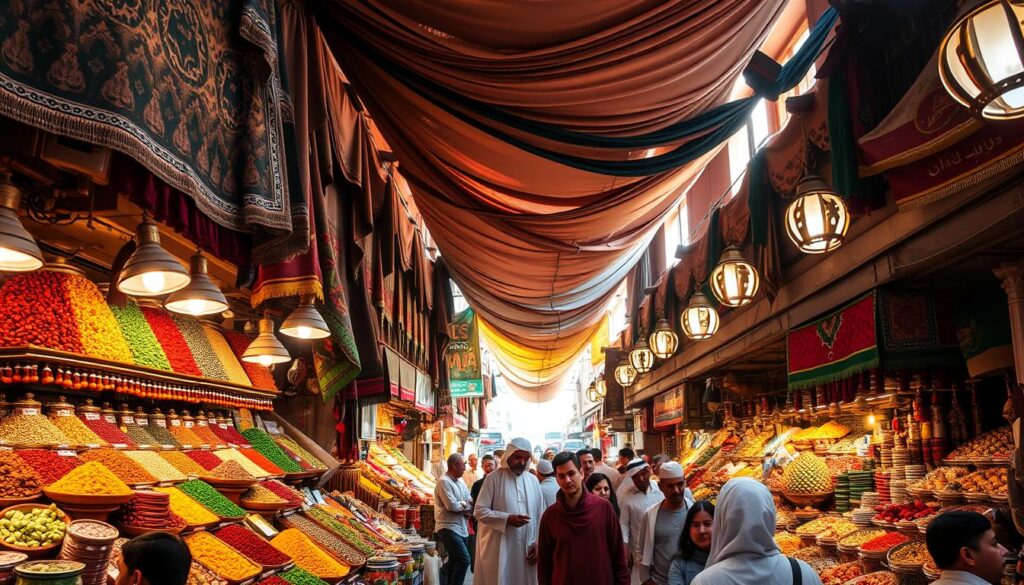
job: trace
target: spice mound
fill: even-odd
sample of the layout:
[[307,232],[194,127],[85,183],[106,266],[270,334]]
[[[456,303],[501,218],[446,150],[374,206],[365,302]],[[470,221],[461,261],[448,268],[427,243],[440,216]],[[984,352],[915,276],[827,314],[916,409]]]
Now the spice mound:
[[249,560],[222,541],[208,532],[200,532],[184,538],[194,559],[206,566],[216,574],[229,580],[238,581],[251,578],[260,572],[261,567]]
[[0,452],[0,497],[7,498],[23,498],[35,496],[41,491],[42,483],[41,479],[31,466],[13,452]]
[[111,495],[124,496],[132,494],[132,490],[122,481],[101,463],[96,461],[91,461],[74,469],[49,487],[49,491],[60,494],[75,495]]
[[123,482],[130,485],[149,484],[154,483],[158,480],[138,463],[120,452],[112,449],[98,449],[81,453],[80,458],[87,462],[93,461],[101,463],[117,476]]
[[8,510],[0,521],[0,536],[6,544],[28,548],[37,548],[49,546],[63,541],[66,530],[66,515],[53,504],[47,507],[34,508],[25,513],[20,510]]
[[210,471],[210,477],[219,479],[232,480],[255,481],[252,475],[247,472],[239,463],[233,460],[229,460],[223,462],[219,465]]
[[167,493],[170,499],[169,502],[171,512],[180,517],[190,526],[206,525],[214,523],[219,520],[218,516],[207,509],[178,489],[171,487],[158,487],[153,491]]
[[249,529],[236,524],[227,526],[216,532],[216,536],[237,550],[249,559],[267,567],[283,565],[291,561],[291,558],[272,546],[265,540]]
[[890,533],[877,537],[862,544],[859,548],[863,551],[872,552],[883,552],[888,550],[894,546],[900,544],[909,540],[907,536],[901,533]]
[[236,518],[245,516],[245,511],[232,502],[210,485],[200,480],[192,480],[181,483],[177,488],[212,512],[223,518]]
[[15,453],[34,470],[39,477],[43,486],[47,486],[62,478],[73,469],[83,464],[76,456],[63,456],[49,450],[20,450]]
[[186,476],[157,452],[149,451],[128,451],[124,454],[140,465],[159,481],[164,482],[185,480]]
[[341,564],[320,548],[308,537],[296,528],[289,528],[278,534],[271,542],[273,546],[293,559],[299,567],[311,573],[316,576],[330,580],[345,576],[348,572],[348,567]]
[[280,468],[287,473],[298,473],[303,471],[302,467],[292,459],[286,455],[267,433],[255,428],[248,428],[241,433],[252,446],[263,455]]
[[292,569],[281,574],[280,577],[293,585],[327,585],[325,582],[307,571],[298,567]]
[[256,485],[244,492],[241,497],[242,502],[277,505],[286,505],[288,502],[263,485]]
[[19,414],[14,414],[0,420],[0,440],[6,443],[14,445],[68,445],[72,442],[55,426],[45,416],[38,414],[33,415]]
[[890,554],[889,559],[891,563],[895,565],[914,566],[921,566],[932,560],[925,543],[920,541],[916,541],[901,547],[897,550],[893,550]]
[[296,490],[276,480],[269,480],[260,483],[260,486],[265,487],[281,498],[285,500],[290,504],[294,506],[301,506],[305,501],[304,496]]
[[171,464],[182,473],[191,476],[197,476],[205,474],[207,470],[183,452],[175,451],[169,451],[165,452],[160,452],[158,455]]

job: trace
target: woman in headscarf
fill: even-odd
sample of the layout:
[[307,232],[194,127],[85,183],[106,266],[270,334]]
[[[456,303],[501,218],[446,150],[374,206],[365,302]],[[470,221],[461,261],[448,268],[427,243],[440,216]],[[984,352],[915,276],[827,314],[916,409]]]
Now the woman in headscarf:
[[593,472],[587,479],[585,484],[587,491],[609,501],[612,505],[617,518],[620,514],[620,511],[616,495],[612,487],[612,482],[605,474],[598,472]]
[[712,543],[706,569],[693,580],[692,585],[821,585],[821,580],[813,569],[805,563],[782,555],[773,538],[776,526],[776,512],[770,491],[762,484],[751,478],[737,478],[726,482],[719,495],[713,525]]
[[706,566],[712,539],[715,507],[710,501],[701,500],[694,503],[689,510],[679,537],[678,551],[669,568],[668,577],[668,585],[691,585],[697,574],[704,570]]

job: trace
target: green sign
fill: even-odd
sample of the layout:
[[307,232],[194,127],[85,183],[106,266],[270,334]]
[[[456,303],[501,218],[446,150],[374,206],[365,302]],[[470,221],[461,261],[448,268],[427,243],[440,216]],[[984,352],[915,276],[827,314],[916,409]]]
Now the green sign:
[[470,397],[483,397],[484,393],[481,373],[479,339],[474,310],[468,308],[456,315],[449,325],[450,341],[446,356],[449,372],[450,390],[452,399]]

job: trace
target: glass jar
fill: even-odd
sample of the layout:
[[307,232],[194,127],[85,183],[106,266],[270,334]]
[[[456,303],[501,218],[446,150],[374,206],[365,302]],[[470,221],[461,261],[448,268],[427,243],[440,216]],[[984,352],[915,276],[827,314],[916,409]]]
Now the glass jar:
[[84,563],[62,560],[43,560],[24,563],[15,567],[16,585],[82,585],[81,575],[85,567]]
[[399,562],[392,557],[372,557],[368,559],[362,576],[364,582],[375,585],[399,585]]

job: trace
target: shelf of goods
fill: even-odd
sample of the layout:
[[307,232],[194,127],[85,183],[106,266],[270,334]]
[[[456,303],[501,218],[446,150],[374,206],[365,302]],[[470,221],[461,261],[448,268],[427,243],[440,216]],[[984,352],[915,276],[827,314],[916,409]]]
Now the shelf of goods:
[[[687,484],[696,499],[715,499],[723,484],[734,477],[752,477],[762,481],[761,458],[784,445],[794,456],[763,480],[774,493],[777,512],[776,542],[783,553],[808,562],[826,585],[925,583],[938,575],[923,540],[928,525],[941,513],[953,510],[967,510],[984,513],[994,506],[1008,506],[1006,466],[1014,445],[1009,427],[989,431],[954,448],[937,468],[911,462],[910,457],[885,457],[883,467],[876,468],[873,458],[857,456],[858,445],[864,455],[862,437],[850,436],[851,421],[844,419],[805,429],[787,429],[779,435],[747,429],[689,434],[693,447],[679,459],[687,470]],[[875,448],[889,448],[890,454],[906,448],[906,435],[888,432],[875,436]]]
[[160,308],[129,303],[123,307],[108,305],[98,288],[80,272],[65,265],[48,265],[39,271],[9,275],[0,286],[0,313],[6,317],[0,325],[0,385],[29,384],[55,391],[112,391],[124,395],[224,407],[269,410],[278,391],[267,369],[239,360],[249,339],[239,332],[223,331],[215,325],[175,315]]

